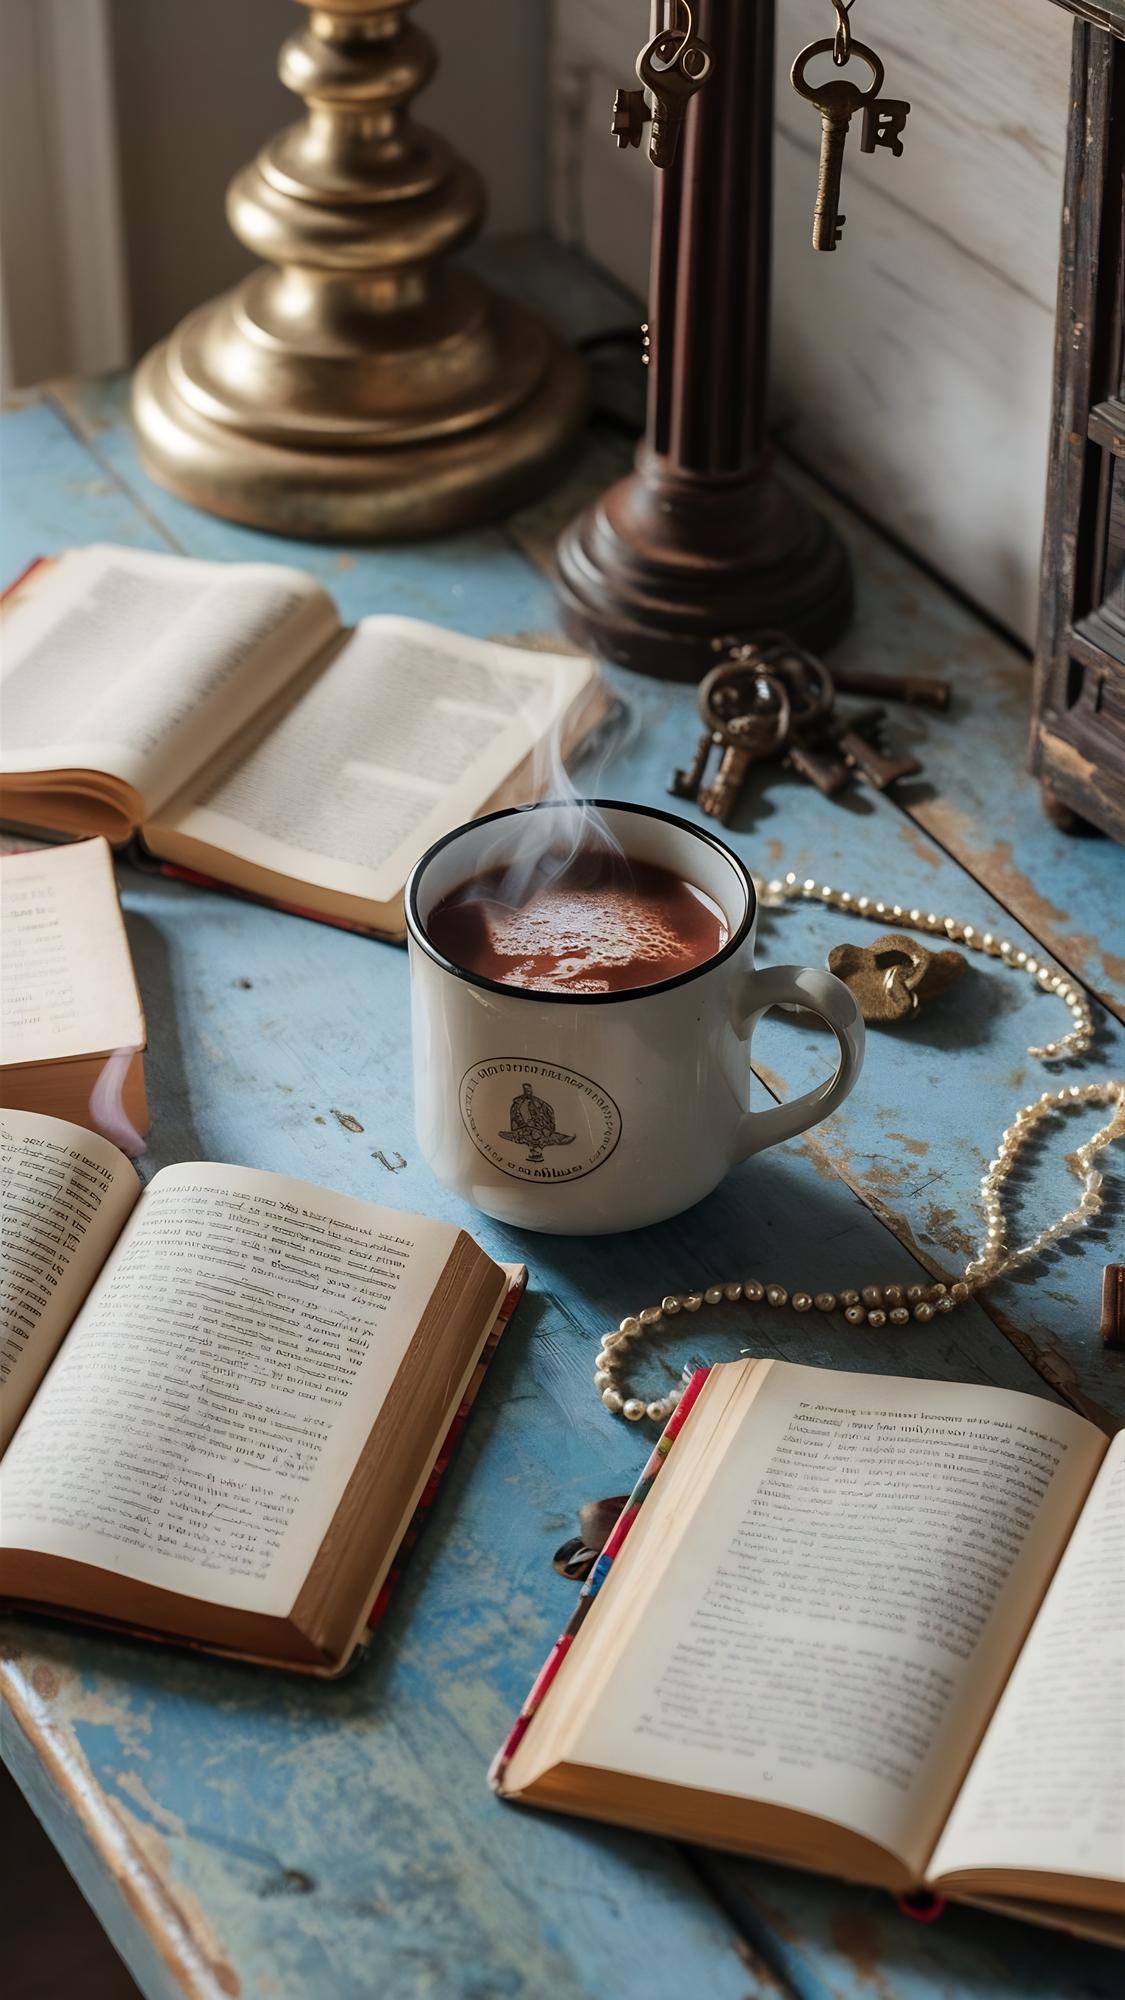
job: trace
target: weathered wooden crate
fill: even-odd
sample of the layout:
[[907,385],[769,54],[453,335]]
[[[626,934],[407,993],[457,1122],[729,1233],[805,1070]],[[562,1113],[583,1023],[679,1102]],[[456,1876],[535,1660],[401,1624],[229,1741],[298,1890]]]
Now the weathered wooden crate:
[[1041,612],[1034,691],[1031,762],[1041,782],[1046,810],[1061,825],[1089,822],[1125,841],[1125,232],[1125,4],[1120,0],[1061,0],[1079,16],[1074,28],[1071,101],[1059,281],[1052,436],[1041,580]]

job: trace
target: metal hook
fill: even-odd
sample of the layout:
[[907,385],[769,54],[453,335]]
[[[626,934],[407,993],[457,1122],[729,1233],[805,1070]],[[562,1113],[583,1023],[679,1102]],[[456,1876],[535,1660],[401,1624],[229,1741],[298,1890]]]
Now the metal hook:
[[[662,45],[660,51],[661,65],[670,68],[675,67],[694,36],[694,20],[691,0],[672,0],[671,17],[660,38]],[[676,19],[681,10],[686,17],[686,26],[678,45],[670,56],[666,55],[663,44],[678,31],[675,25]]]
[[682,33],[679,27],[670,25],[660,30],[638,58],[637,72],[648,89],[656,89],[653,78],[644,74],[645,63],[660,78],[671,72],[678,71],[692,89],[699,87],[708,79],[713,68],[714,59],[711,49],[696,36],[692,0],[675,0],[675,4],[683,9],[687,24]]
[[837,16],[837,24],[833,41],[833,63],[838,67],[846,66],[851,56],[851,45],[850,10],[855,0],[831,0]]

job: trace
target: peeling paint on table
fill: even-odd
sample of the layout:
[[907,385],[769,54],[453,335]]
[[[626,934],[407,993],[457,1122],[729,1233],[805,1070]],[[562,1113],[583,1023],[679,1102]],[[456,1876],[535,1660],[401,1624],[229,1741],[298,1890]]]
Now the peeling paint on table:
[[[173,1160],[211,1157],[273,1168],[471,1225],[494,1255],[527,1259],[532,1280],[376,1647],[348,1679],[327,1687],[33,1620],[4,1621],[0,1659],[4,1755],[149,2000],[368,2000],[528,2000],[707,1994],[707,2000],[961,1999],[1104,2000],[1120,1991],[1121,1961],[1107,1952],[963,1911],[923,1929],[881,1898],[826,1881],[501,1807],[485,1789],[484,1769],[571,1600],[549,1559],[586,1499],[627,1486],[643,1445],[597,1404],[589,1377],[600,1328],[670,1287],[758,1272],[813,1288],[955,1270],[975,1235],[977,1181],[1002,1126],[1051,1076],[1026,1050],[1058,1028],[1059,1005],[992,961],[976,960],[959,989],[903,1030],[873,1033],[861,1088],[814,1136],[748,1163],[687,1217],[615,1240],[534,1239],[483,1221],[435,1184],[416,1152],[407,1085],[407,961],[400,950],[122,867],[120,881],[152,1042],[147,1071],[155,1123],[145,1173]],[[730,838],[761,874],[785,868],[1005,930],[1088,978],[1105,1000],[1096,1061],[1066,1078],[1125,1068],[1125,854],[1106,843],[1068,843],[1043,821],[1022,765],[1027,663],[896,551],[838,509],[860,563],[860,614],[840,659],[953,673],[959,692],[950,718],[906,712],[897,731],[925,749],[926,776],[898,803],[864,793],[842,808],[788,777],[769,773],[747,794]],[[510,525],[432,545],[377,551],[287,545],[193,512],[152,486],[138,470],[125,422],[123,384],[65,387],[5,419],[4,577],[71,542],[108,539],[214,557],[295,561],[324,579],[347,618],[391,608],[494,636],[554,636],[554,598],[540,564],[555,527],[621,456],[602,439],[560,492]],[[1004,1384],[1061,1396],[1111,1421],[1125,1417],[1125,1361],[1096,1340],[1099,1269],[1123,1235],[1119,1197],[1104,1230],[993,1299],[900,1335],[740,1307],[692,1323],[692,1340],[712,1359],[740,1352]],[[614,682],[637,725],[598,784],[618,796],[659,800],[696,727],[691,692],[617,675]],[[527,249],[491,265],[584,334],[626,316],[620,297],[563,253]],[[754,1047],[761,1093],[803,1090],[828,1067],[824,1041],[791,1018],[765,1022]],[[817,963],[858,925],[803,903],[762,921],[760,958]],[[1066,1140],[1047,1151],[1019,1198],[1022,1219],[1055,1213]],[[679,1375],[687,1345],[673,1328],[648,1362],[654,1393]]]

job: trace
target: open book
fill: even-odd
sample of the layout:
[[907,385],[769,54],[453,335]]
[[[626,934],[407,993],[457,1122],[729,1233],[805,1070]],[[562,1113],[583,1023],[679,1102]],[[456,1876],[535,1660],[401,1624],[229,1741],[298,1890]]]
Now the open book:
[[374,616],[345,631],[330,598],[308,575],[275,565],[222,565],[105,546],[81,549],[33,568],[4,601],[0,813],[7,823],[56,836],[101,834],[118,844],[137,834],[158,860],[253,895],[361,929],[401,936],[403,888],[413,862],[445,831],[489,809],[527,801],[546,780],[554,752],[564,758],[605,710],[605,694],[589,659],[509,648],[396,616]]
[[542,1675],[492,1775],[497,1790],[523,1801],[850,1878],[901,1894],[922,1887],[1125,1944],[1125,1432],[1113,1442],[1071,1411],[1019,1392],[752,1361],[711,1368],[658,1474],[603,1581]]
[[204,1163],[163,1169],[141,1194],[134,1168],[105,1140],[71,1124],[31,1114],[0,1112],[3,1195],[0,1210],[0,1598],[319,1674],[337,1673],[351,1656],[513,1280],[455,1227],[376,1207],[275,1174]]
[[36,1110],[96,1128],[113,1119],[119,1105],[138,1137],[149,1129],[142,1060],[146,1037],[144,1017],[117,893],[112,857],[105,840],[91,840],[63,847],[0,856],[0,1104],[12,1109]]

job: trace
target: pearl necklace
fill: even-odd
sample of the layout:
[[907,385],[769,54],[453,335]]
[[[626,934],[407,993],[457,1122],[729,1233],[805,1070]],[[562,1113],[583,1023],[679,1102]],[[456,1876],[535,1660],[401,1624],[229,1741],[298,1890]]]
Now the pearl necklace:
[[[980,1182],[985,1231],[961,1278],[951,1284],[867,1284],[857,1290],[811,1293],[751,1279],[665,1296],[660,1303],[623,1318],[617,1328],[602,1335],[593,1380],[606,1409],[631,1421],[665,1422],[678,1404],[682,1389],[650,1401],[629,1393],[622,1374],[632,1345],[653,1332],[667,1319],[728,1301],[828,1314],[840,1310],[849,1326],[900,1326],[951,1312],[986,1285],[1040,1256],[1049,1246],[1087,1227],[1103,1206],[1103,1176],[1094,1163],[1107,1146],[1125,1135],[1125,1079],[1116,1079],[1048,1091],[1018,1111]],[[1045,1061],[1086,1054],[1094,1035],[1094,1017],[1086,997],[1065,974],[1056,973],[1008,940],[955,919],[835,889],[792,874],[757,885],[761,905],[774,908],[794,898],[817,901],[880,922],[888,920],[938,934],[994,957],[1031,977],[1041,989],[1056,994],[1070,1010],[1075,1026],[1064,1036],[1029,1051]],[[1066,1159],[1082,1188],[1078,1202],[1055,1221],[1015,1248],[1009,1248],[1001,1192],[1019,1156],[1044,1122],[1084,1103],[1113,1107],[1108,1121]]]
[[761,907],[776,908],[791,900],[816,901],[875,922],[891,920],[917,930],[940,935],[1003,962],[1031,978],[1042,990],[1055,994],[1069,1009],[1074,1025],[1070,1032],[1055,1040],[1029,1049],[1029,1055],[1048,1061],[1087,1054],[1095,1033],[1094,1015],[1085,994],[1067,975],[1055,972],[1013,942],[955,918],[849,893],[817,882],[811,877],[802,880],[792,871],[765,884],[754,878]]

